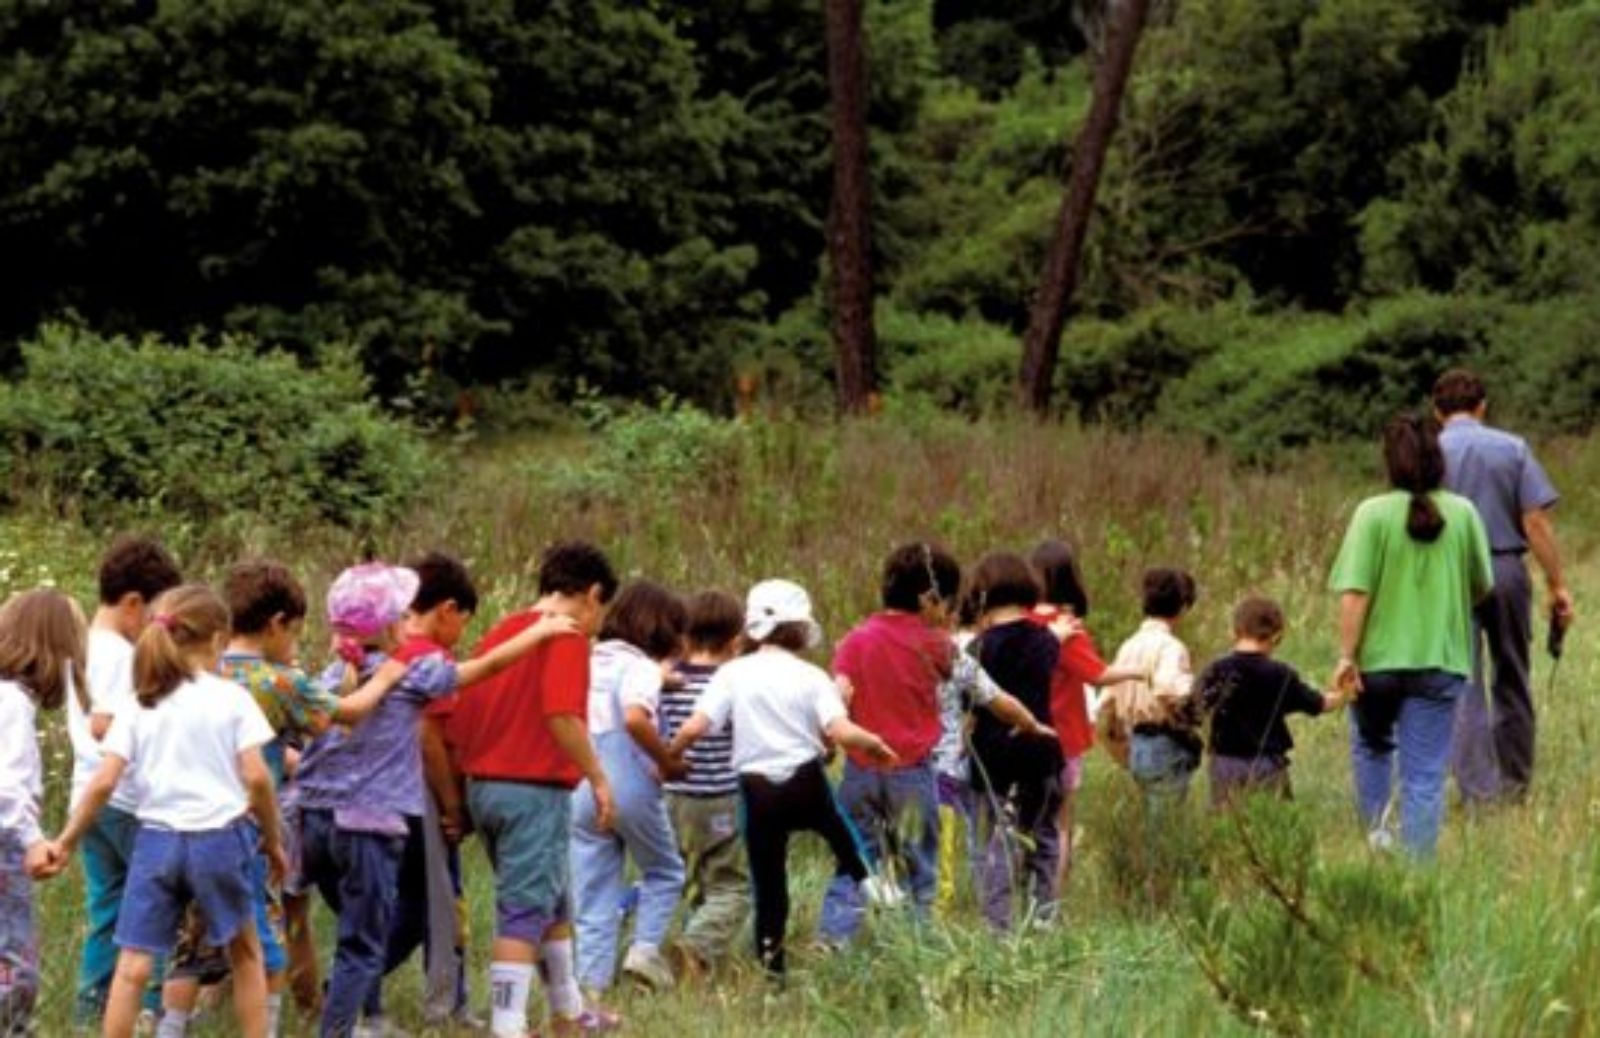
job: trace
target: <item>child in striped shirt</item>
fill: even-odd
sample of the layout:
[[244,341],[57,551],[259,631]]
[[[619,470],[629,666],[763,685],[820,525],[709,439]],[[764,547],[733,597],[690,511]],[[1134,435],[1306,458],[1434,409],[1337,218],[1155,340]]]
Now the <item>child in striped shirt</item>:
[[[732,764],[732,731],[710,732],[686,751],[687,776],[665,784],[668,806],[686,867],[689,910],[680,939],[673,948],[680,976],[695,977],[724,958],[751,911],[747,861],[738,840],[739,778]],[[692,714],[703,692],[720,666],[738,656],[743,643],[744,613],[740,600],[718,590],[696,594],[689,602],[686,659],[678,664],[659,701],[663,737],[670,741]]]

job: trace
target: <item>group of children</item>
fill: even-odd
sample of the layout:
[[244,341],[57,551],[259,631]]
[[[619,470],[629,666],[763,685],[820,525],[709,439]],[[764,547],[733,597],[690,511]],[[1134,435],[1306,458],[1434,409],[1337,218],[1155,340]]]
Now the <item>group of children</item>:
[[[922,542],[895,549],[882,568],[881,609],[840,638],[828,670],[805,658],[824,638],[805,588],[786,580],[761,581],[741,600],[716,590],[684,597],[644,579],[622,585],[602,551],[582,542],[557,543],[540,558],[537,601],[495,623],[468,658],[455,655],[479,596],[461,561],[433,553],[402,567],[373,561],[344,571],[326,595],[334,661],[315,679],[297,664],[308,600],[295,576],[271,561],[238,564],[217,589],[189,582],[155,541],[122,539],[104,557],[94,617],[53,589],[15,595],[0,611],[0,1036],[26,1028],[39,987],[32,885],[82,858],[87,912],[75,1013],[80,1024],[127,1036],[146,1014],[165,1038],[182,1036],[205,988],[229,977],[240,1034],[276,1035],[285,992],[319,1012],[321,1035],[384,1035],[383,977],[423,949],[428,1018],[469,1022],[458,844],[476,833],[494,871],[495,926],[490,956],[491,1034],[521,1038],[536,975],[544,985],[552,1034],[610,1031],[622,1023],[603,1003],[619,972],[658,989],[715,970],[752,917],[757,961],[775,976],[785,972],[790,836],[818,833],[835,859],[818,929],[823,950],[849,943],[874,904],[928,916],[951,905],[964,845],[985,919],[997,929],[1052,918],[1073,860],[1073,809],[1086,753],[1098,738],[1160,809],[1185,795],[1209,721],[1212,796],[1219,805],[1252,788],[1288,794],[1288,712],[1320,713],[1341,705],[1271,658],[1285,622],[1273,602],[1249,598],[1235,610],[1236,649],[1196,678],[1177,629],[1195,601],[1195,581],[1180,570],[1150,570],[1143,582],[1144,623],[1107,665],[1084,626],[1090,603],[1071,549],[1048,541],[1028,557],[994,552],[966,574],[944,549]],[[66,705],[74,758],[70,817],[54,839],[43,834],[36,712]],[[336,916],[335,948],[322,984],[309,922],[313,891]],[[844,757],[836,787],[828,768],[838,750]]]

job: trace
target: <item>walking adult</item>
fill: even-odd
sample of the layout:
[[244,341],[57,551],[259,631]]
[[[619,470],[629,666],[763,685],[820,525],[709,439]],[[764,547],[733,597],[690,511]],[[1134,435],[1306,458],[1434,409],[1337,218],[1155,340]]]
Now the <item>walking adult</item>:
[[1548,614],[1565,627],[1575,616],[1573,598],[1564,580],[1551,512],[1559,497],[1543,469],[1523,439],[1486,425],[1487,395],[1483,381],[1472,372],[1457,369],[1440,376],[1432,392],[1435,411],[1444,428],[1440,438],[1446,461],[1445,487],[1473,501],[1485,525],[1492,555],[1495,585],[1492,595],[1478,608],[1474,643],[1474,683],[1458,707],[1452,766],[1464,802],[1478,806],[1501,798],[1521,800],[1532,782],[1535,759],[1535,710],[1531,692],[1532,588],[1525,555],[1531,551],[1544,574],[1548,591]]
[[1493,578],[1485,526],[1469,500],[1442,489],[1445,465],[1435,421],[1408,415],[1397,418],[1385,430],[1383,453],[1392,490],[1362,502],[1352,518],[1330,580],[1331,589],[1340,595],[1340,659],[1334,678],[1337,687],[1358,693],[1351,707],[1352,772],[1359,815],[1375,844],[1388,842],[1387,818],[1397,755],[1400,785],[1400,838],[1405,848],[1421,858],[1433,854],[1441,824],[1456,703],[1470,684],[1474,605],[1490,594]]

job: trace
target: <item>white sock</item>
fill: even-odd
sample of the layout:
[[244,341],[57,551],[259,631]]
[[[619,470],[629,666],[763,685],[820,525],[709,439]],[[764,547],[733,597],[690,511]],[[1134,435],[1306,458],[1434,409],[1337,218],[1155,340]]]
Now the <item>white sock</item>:
[[277,1038],[280,1033],[283,997],[282,993],[269,993],[267,997],[267,1038]]
[[573,1019],[581,1015],[584,1007],[582,995],[576,978],[574,964],[575,960],[573,939],[569,938],[543,942],[540,947],[540,970],[553,1016],[564,1019]]
[[527,1032],[527,1005],[531,990],[535,969],[532,964],[520,963],[492,962],[489,970],[492,1009],[491,1031],[494,1038],[521,1038]]
[[155,1038],[185,1038],[187,1027],[191,1014],[187,1011],[175,1009],[168,1009],[163,1012],[158,1025]]

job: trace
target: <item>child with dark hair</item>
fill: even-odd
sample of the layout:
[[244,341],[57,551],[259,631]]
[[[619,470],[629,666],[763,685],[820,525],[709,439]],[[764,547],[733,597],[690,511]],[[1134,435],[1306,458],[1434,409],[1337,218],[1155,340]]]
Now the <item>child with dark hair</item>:
[[572,789],[587,781],[599,829],[608,828],[616,811],[611,786],[590,741],[587,722],[590,681],[590,644],[619,585],[607,557],[591,544],[573,541],[554,545],[541,557],[535,606],[500,621],[476,648],[486,654],[550,618],[565,618],[572,632],[551,639],[501,675],[430,707],[423,737],[429,764],[429,781],[452,839],[459,839],[470,822],[481,836],[495,875],[495,933],[489,970],[492,999],[491,1034],[519,1038],[528,1031],[527,1007],[536,967],[547,986],[553,1034],[568,1035],[619,1024],[615,1015],[584,1004],[575,973],[569,901],[569,861]]
[[[306,753],[296,779],[301,829],[301,883],[315,886],[338,915],[338,944],[323,1006],[321,1034],[343,1036],[354,1030],[362,1013],[374,1018],[382,977],[394,964],[388,954],[406,845],[419,831],[427,808],[418,721],[429,702],[500,672],[544,642],[574,629],[564,618],[535,624],[483,656],[458,665],[451,653],[477,605],[478,595],[463,564],[448,556],[432,553],[407,570],[373,562],[344,572],[328,594],[328,611],[343,659],[322,674],[324,688],[348,688],[358,680],[398,683],[364,722],[352,730],[330,729]],[[392,644],[402,617],[408,617],[403,639],[390,654],[378,646]]]
[[104,758],[52,849],[56,861],[71,853],[128,769],[135,774],[140,792],[137,814],[140,823],[116,935],[120,950],[102,1033],[124,1038],[134,1033],[140,998],[151,980],[156,960],[170,952],[189,903],[199,904],[206,923],[205,943],[228,947],[239,1032],[251,1038],[265,1036],[268,1022],[267,988],[255,918],[258,843],[268,860],[272,881],[280,880],[286,866],[272,781],[261,751],[274,735],[256,703],[244,690],[214,673],[227,637],[229,618],[226,606],[208,587],[184,584],[156,599],[152,621],[140,636],[134,658],[134,704],[119,711],[105,739]]
[[889,873],[902,873],[909,882],[913,907],[921,917],[930,914],[938,890],[940,831],[937,780],[931,759],[942,733],[939,689],[952,674],[954,647],[949,635],[949,618],[962,583],[959,565],[947,552],[922,541],[894,549],[884,564],[881,588],[882,610],[856,626],[837,646],[832,667],[852,721],[883,736],[898,758],[891,768],[874,762],[861,752],[847,756],[838,799],[882,871],[872,882],[885,884],[882,889],[863,889],[847,876],[836,876],[826,894],[819,930],[823,939],[835,945],[849,942],[860,928],[869,896],[894,904],[902,898]]
[[1038,545],[1029,560],[1040,581],[1043,599],[1034,611],[1034,619],[1043,624],[1063,622],[1073,625],[1073,636],[1065,639],[1051,688],[1051,719],[1060,739],[1064,762],[1060,778],[1062,798],[1056,824],[1062,842],[1056,880],[1058,894],[1069,876],[1074,854],[1074,820],[1076,795],[1082,784],[1084,759],[1094,741],[1094,724],[1088,709],[1087,685],[1100,686],[1143,676],[1138,673],[1111,669],[1101,658],[1089,632],[1081,625],[1089,612],[1089,600],[1074,553],[1064,541],[1050,540]]
[[[69,698],[67,706],[68,731],[74,754],[71,802],[76,803],[101,763],[101,743],[116,712],[132,700],[133,644],[147,626],[151,602],[181,581],[179,570],[171,555],[157,542],[146,537],[122,537],[115,541],[102,558],[98,572],[98,605],[91,619],[87,652],[87,685],[84,695]],[[84,839],[82,851],[86,926],[79,967],[74,1018],[79,1027],[97,1024],[103,1013],[118,956],[114,938],[137,828],[138,793],[130,776],[116,790]],[[153,1012],[159,1005],[159,992],[154,989],[145,996],[145,1007]]]
[[[1013,739],[1011,727],[989,713],[978,714],[972,736],[972,784],[978,795],[979,833],[986,841],[980,873],[984,916],[995,929],[1011,928],[1020,879],[1025,878],[1025,914],[1039,918],[1050,918],[1056,909],[1059,842],[1056,823],[1061,801],[1060,777],[1063,763],[1059,740]],[[986,555],[974,570],[971,592],[980,609],[977,660],[997,685],[1021,702],[1040,725],[1049,725],[1051,684],[1062,650],[1059,635],[1035,622],[1032,615],[1041,595],[1038,580],[1026,561],[1011,552]]]
[[12,596],[0,610],[0,1036],[33,1034],[31,1017],[39,992],[39,939],[32,882],[58,873],[61,863],[52,859],[40,826],[43,795],[43,765],[38,743],[37,712],[59,710],[68,698],[84,696],[84,645],[86,629],[83,613],[71,598],[54,589],[37,589]]
[[1106,687],[1100,709],[1100,733],[1109,753],[1126,767],[1151,801],[1183,798],[1198,766],[1203,745],[1199,733],[1201,718],[1192,695],[1194,679],[1189,650],[1174,632],[1197,599],[1196,585],[1191,575],[1180,569],[1157,568],[1146,571],[1143,580],[1143,625],[1120,648],[1112,664],[1116,670],[1142,675]]
[[[355,724],[368,715],[394,685],[378,681],[342,699],[317,684],[295,664],[307,609],[306,595],[300,583],[286,567],[269,560],[238,563],[226,575],[222,593],[231,617],[231,637],[221,659],[219,673],[249,691],[275,734],[261,750],[276,792],[284,785],[286,755],[291,748],[304,746],[334,723]],[[163,994],[163,1011],[156,1038],[183,1038],[202,983],[220,981],[228,971],[227,956],[203,944],[205,925],[197,906],[193,906],[177,945]],[[276,1036],[280,1026],[282,993],[288,963],[280,891],[267,882],[265,863],[258,861],[256,919],[268,981],[268,1035]]]
[[789,909],[787,850],[792,834],[808,830],[822,836],[835,856],[836,872],[859,884],[871,874],[861,846],[840,810],[827,777],[824,760],[830,742],[882,765],[896,764],[896,753],[882,738],[849,721],[837,687],[825,672],[797,655],[821,642],[821,630],[813,617],[810,598],[803,588],[787,580],[768,580],[754,586],[746,599],[745,633],[758,649],[719,668],[693,714],[674,737],[668,752],[679,757],[706,733],[732,726],[734,768],[738,771],[745,822],[744,834],[754,891],[756,948],[759,961],[774,976],[786,970],[784,947]]
[[[733,764],[731,735],[724,732],[707,734],[685,752],[686,775],[664,784],[668,808],[686,870],[685,890],[693,892],[680,938],[675,945],[680,975],[696,976],[724,959],[750,912],[749,870],[738,841],[738,776]],[[744,623],[743,606],[736,597],[719,591],[704,591],[689,599],[685,659],[674,668],[675,680],[663,688],[660,704],[663,738],[670,741],[692,715],[717,671],[741,653]]]
[[658,727],[664,669],[680,656],[688,613],[681,599],[667,589],[645,580],[625,585],[609,609],[591,658],[588,715],[590,732],[616,800],[612,824],[602,827],[595,799],[587,787],[579,786],[574,802],[571,859],[580,985],[594,998],[611,987],[614,979],[624,900],[628,890],[626,866],[630,857],[640,877],[634,935],[622,964],[623,972],[655,988],[669,987],[675,978],[662,950],[683,889],[684,867],[661,787],[662,782],[683,777],[688,769],[668,753]]
[[1251,597],[1240,601],[1233,615],[1234,651],[1210,664],[1199,678],[1198,695],[1201,707],[1210,719],[1209,741],[1211,801],[1215,808],[1257,789],[1288,798],[1291,794],[1288,754],[1294,744],[1284,718],[1293,712],[1316,716],[1344,706],[1345,696],[1338,691],[1325,693],[1308,686],[1293,668],[1271,658],[1283,637],[1286,625],[1281,607],[1270,599]]

